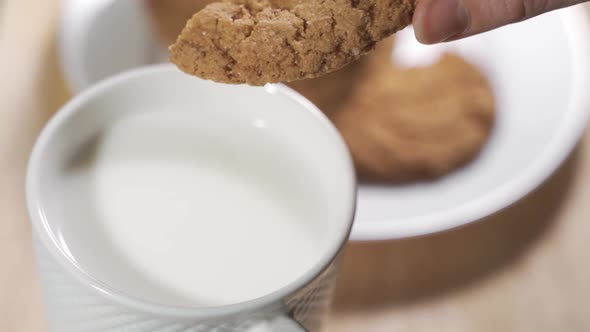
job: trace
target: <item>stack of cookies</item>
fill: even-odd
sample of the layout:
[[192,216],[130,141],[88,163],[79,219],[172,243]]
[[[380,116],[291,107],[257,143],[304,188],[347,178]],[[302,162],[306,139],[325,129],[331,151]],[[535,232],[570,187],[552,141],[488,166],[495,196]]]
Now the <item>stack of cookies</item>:
[[[445,54],[433,66],[416,68],[396,68],[391,58],[394,42],[391,37],[380,42],[372,52],[334,72],[323,74],[316,78],[294,81],[287,84],[313,102],[334,122],[349,146],[360,178],[366,181],[403,183],[436,179],[452,172],[476,158],[488,139],[493,128],[495,116],[495,105],[493,92],[487,79],[478,69],[457,55]],[[152,20],[155,31],[161,39],[163,44],[174,44],[190,18],[214,0],[146,0],[146,8]],[[186,29],[194,29],[190,22]]]

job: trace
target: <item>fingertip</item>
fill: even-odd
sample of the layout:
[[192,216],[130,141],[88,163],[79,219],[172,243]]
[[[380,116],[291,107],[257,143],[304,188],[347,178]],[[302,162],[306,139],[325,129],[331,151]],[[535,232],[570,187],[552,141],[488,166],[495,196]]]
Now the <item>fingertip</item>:
[[432,41],[428,37],[428,33],[426,33],[425,23],[424,18],[425,10],[428,6],[431,0],[422,0],[418,2],[415,10],[412,22],[412,24],[415,36],[418,41],[423,44],[432,44]]
[[469,23],[469,17],[462,0],[423,0],[418,2],[415,14],[413,20],[415,35],[418,41],[424,44],[433,44],[442,42],[459,35],[463,33],[468,29]]

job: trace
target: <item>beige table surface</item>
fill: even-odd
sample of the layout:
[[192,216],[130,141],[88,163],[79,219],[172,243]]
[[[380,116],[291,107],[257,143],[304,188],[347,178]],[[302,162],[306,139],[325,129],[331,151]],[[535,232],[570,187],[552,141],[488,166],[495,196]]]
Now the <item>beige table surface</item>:
[[[482,222],[454,231],[425,238],[393,242],[354,244],[347,247],[334,311],[326,327],[327,332],[397,331],[402,332],[472,332],[506,332],[510,331],[567,332],[590,331],[590,137],[586,137],[566,164],[540,189],[511,208]],[[55,39],[57,0],[4,0],[0,7],[0,332],[26,332],[45,331],[44,315],[32,258],[29,225],[26,216],[23,197],[23,181],[25,165],[33,140],[46,119],[69,97],[56,62]]]

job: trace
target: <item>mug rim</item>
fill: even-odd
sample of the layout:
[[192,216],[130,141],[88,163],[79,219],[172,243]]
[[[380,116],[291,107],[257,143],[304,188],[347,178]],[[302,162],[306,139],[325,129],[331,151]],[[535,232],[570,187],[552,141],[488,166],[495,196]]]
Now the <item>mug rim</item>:
[[351,155],[343,139],[333,124],[316,106],[298,93],[283,84],[274,84],[265,86],[282,97],[296,102],[307,114],[324,127],[327,134],[332,137],[334,147],[342,157],[342,162],[348,164],[349,172],[347,181],[351,199],[348,209],[345,227],[338,228],[338,234],[333,237],[333,241],[315,264],[302,275],[288,284],[268,294],[254,299],[233,304],[218,306],[195,307],[160,304],[128,294],[99,280],[91,275],[68,256],[57,240],[46,217],[38,190],[43,171],[40,158],[49,145],[50,138],[57,134],[67,119],[82,110],[89,102],[107,96],[111,88],[128,82],[177,70],[172,64],[158,64],[125,71],[119,74],[103,80],[75,96],[57,111],[42,130],[35,143],[27,166],[26,183],[26,199],[28,212],[34,233],[38,236],[44,248],[58,264],[78,280],[82,285],[119,304],[132,309],[161,316],[184,319],[210,319],[231,316],[272,306],[306,286],[330,266],[347,242],[351,232],[356,209],[357,195],[357,181]]

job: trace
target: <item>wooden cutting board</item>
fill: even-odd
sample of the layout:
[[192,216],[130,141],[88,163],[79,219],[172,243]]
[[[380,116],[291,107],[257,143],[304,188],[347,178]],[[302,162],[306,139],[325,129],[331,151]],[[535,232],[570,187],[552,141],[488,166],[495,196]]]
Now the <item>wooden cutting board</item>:
[[[530,332],[581,332],[590,331],[590,186],[590,138],[586,137],[581,143],[569,161],[541,188],[511,208],[481,222],[454,231],[423,238],[391,242],[352,244],[346,250],[334,310],[328,321],[325,332],[431,332]],[[33,142],[41,127],[53,113],[69,96],[58,66],[55,45],[55,36],[58,0],[0,0],[0,286],[0,332],[45,332],[44,314],[31,251],[30,230],[25,211],[23,189],[25,165]]]

